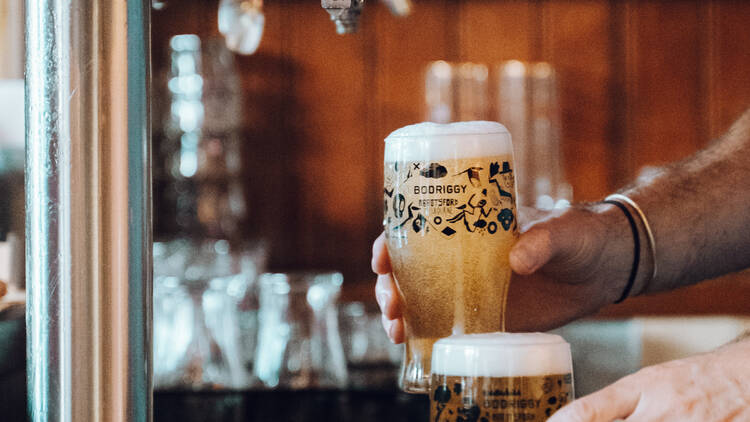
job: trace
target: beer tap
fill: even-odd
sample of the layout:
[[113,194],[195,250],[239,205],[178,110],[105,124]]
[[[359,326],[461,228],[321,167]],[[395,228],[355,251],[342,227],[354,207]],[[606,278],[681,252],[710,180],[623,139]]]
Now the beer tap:
[[364,0],[321,0],[321,5],[330,15],[331,19],[336,25],[337,34],[344,34],[353,33],[357,31],[360,15],[364,4]]
[[[360,16],[364,5],[364,0],[321,0],[322,7],[329,13],[331,20],[335,22],[337,34],[347,34],[356,32],[358,28]],[[393,15],[401,17],[409,15],[412,10],[412,0],[381,0],[386,4]]]

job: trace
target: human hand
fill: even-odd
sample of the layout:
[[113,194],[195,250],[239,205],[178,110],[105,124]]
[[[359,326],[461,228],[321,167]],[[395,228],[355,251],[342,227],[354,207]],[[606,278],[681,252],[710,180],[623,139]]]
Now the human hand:
[[548,422],[611,422],[617,420],[628,422],[712,422],[717,421],[728,422],[750,421],[750,339],[721,347],[713,352],[645,368],[599,391],[572,402],[554,414]]
[[[594,312],[618,298],[629,275],[632,259],[632,239],[627,221],[620,211],[611,205],[597,205],[576,207],[550,212],[543,212],[529,208],[521,209],[520,217],[522,233],[510,254],[510,264],[514,272],[508,292],[506,326],[510,331],[545,331]],[[375,295],[382,312],[382,322],[390,338],[397,343],[404,342],[403,302],[393,277],[384,236],[382,233],[374,242],[372,264],[373,271],[378,274]]]

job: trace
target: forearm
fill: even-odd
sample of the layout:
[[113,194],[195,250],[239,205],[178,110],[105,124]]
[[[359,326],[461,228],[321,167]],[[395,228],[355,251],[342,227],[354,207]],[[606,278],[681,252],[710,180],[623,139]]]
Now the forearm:
[[[652,277],[654,265],[645,230],[634,210],[629,208],[640,239],[640,262],[634,267],[632,227],[622,209],[607,203],[583,204],[533,217],[522,227],[522,233],[510,254],[510,265],[517,275],[526,276],[524,289],[510,290],[508,303],[523,311],[518,327],[538,329],[561,323],[595,312],[603,306],[617,301],[628,291],[628,296],[672,289],[750,266],[750,110],[722,139],[688,159],[664,168],[646,178],[642,178],[621,192],[634,201],[645,214],[655,238],[657,276]],[[547,297],[555,305],[539,308],[538,297]],[[627,288],[633,268],[637,268],[632,289]],[[536,310],[534,321],[524,318],[530,308]]]
[[[652,262],[647,247],[642,252],[642,266],[634,292],[653,292],[671,289],[745,268],[750,267],[750,109],[720,140],[686,160],[661,169],[655,174],[640,180],[622,191],[637,203],[645,213],[653,231],[656,242],[656,257],[658,272],[655,279],[649,281]],[[643,243],[646,244],[645,233],[641,231]]]

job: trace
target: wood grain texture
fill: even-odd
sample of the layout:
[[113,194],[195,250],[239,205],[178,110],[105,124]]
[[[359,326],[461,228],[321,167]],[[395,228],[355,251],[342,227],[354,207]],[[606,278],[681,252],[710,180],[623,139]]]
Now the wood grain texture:
[[[455,20],[458,30],[458,60],[462,62],[473,62],[487,65],[490,72],[488,82],[488,119],[498,119],[498,65],[504,61],[511,60],[531,61],[538,58],[538,53],[535,49],[538,39],[541,35],[542,28],[537,21],[539,17],[536,11],[537,7],[533,3],[525,1],[502,1],[481,0],[461,2]],[[516,135],[513,142],[523,142]]]
[[366,30],[351,36],[337,36],[327,15],[317,3],[303,3],[287,9],[288,43],[285,47],[285,54],[298,70],[290,89],[295,101],[295,108],[284,110],[287,125],[296,140],[294,161],[286,164],[289,178],[297,181],[299,188],[294,204],[299,219],[290,235],[299,241],[296,264],[308,268],[367,268],[366,253],[347,253],[357,250],[368,236],[366,232],[369,207],[367,203],[370,174],[367,149],[369,108],[366,87],[368,78],[373,77],[368,65],[368,55],[372,53],[366,48]]
[[706,93],[707,97],[706,102],[711,114],[709,133],[710,140],[720,136],[742,112],[750,107],[750,47],[750,2],[742,1],[713,1],[709,3],[710,10],[709,15],[708,49],[709,57],[705,59],[709,67],[706,73],[707,85]]
[[750,274],[743,272],[730,275],[673,291],[652,295],[628,299],[621,304],[606,307],[596,315],[601,318],[622,318],[637,315],[699,315],[703,314],[750,315],[748,308],[747,299],[750,295]]
[[615,115],[610,94],[615,71],[609,59],[611,54],[609,34],[611,15],[610,8],[606,2],[578,1],[574,2],[545,2],[543,12],[543,29],[542,58],[553,64],[558,80],[559,101],[561,109],[562,149],[568,181],[572,184],[576,200],[598,200],[613,188],[613,175],[610,170],[608,149],[610,142],[611,122]]
[[629,109],[630,119],[628,123],[627,138],[630,162],[630,172],[634,175],[643,165],[660,165],[685,157],[704,144],[701,116],[704,112],[701,95],[701,36],[700,3],[696,1],[662,2],[644,2],[631,2],[628,12],[635,25],[626,26],[626,71],[636,73],[626,77],[633,84],[628,87],[626,104]]
[[454,18],[459,28],[458,34],[459,56],[460,61],[469,61],[494,65],[501,61],[514,59],[527,61],[534,59],[534,39],[541,29],[535,20],[536,16],[533,2],[523,1],[503,1],[480,0],[461,2],[458,16]]
[[290,230],[296,230],[300,220],[297,200],[301,187],[298,179],[289,176],[289,166],[297,161],[298,144],[302,141],[288,121],[292,110],[299,110],[299,103],[292,87],[301,70],[287,53],[289,33],[284,29],[288,23],[288,15],[284,6],[278,3],[269,3],[264,7],[265,27],[263,38],[258,51],[252,56],[235,56],[242,83],[245,107],[243,111],[244,131],[243,147],[244,180],[248,217],[248,223],[243,229],[245,237],[265,239],[269,250],[269,262],[272,268],[295,267],[298,257],[295,252],[299,247],[299,238],[287,235]]
[[424,119],[423,105],[425,96],[424,79],[426,66],[433,60],[457,60],[456,30],[458,23],[455,16],[456,6],[450,1],[441,1],[418,3],[414,15],[404,18],[394,18],[385,7],[379,5],[369,11],[374,13],[374,48],[376,59],[371,70],[375,78],[374,106],[377,124],[375,137],[381,140],[377,152],[382,157],[382,140],[392,131],[402,126],[419,122]]
[[[578,200],[595,200],[632,179],[642,165],[660,165],[687,156],[721,134],[750,103],[750,2],[721,0],[635,1],[416,0],[413,16],[396,18],[379,2],[367,2],[359,35],[336,36],[333,25],[317,2],[291,1],[265,2],[266,26],[260,49],[254,56],[236,57],[245,101],[243,138],[249,224],[242,229],[248,238],[265,238],[269,243],[273,269],[334,268],[345,272],[347,298],[370,300],[373,277],[369,271],[370,244],[381,229],[383,139],[391,130],[424,119],[424,68],[431,60],[472,61],[490,65],[510,59],[551,61],[559,77],[565,168]],[[665,295],[640,298],[604,310],[600,315],[606,317],[651,313],[750,313],[738,297],[748,297],[748,275],[738,274]],[[166,71],[170,36],[180,33],[195,33],[203,37],[216,36],[216,1],[183,0],[153,14],[152,34],[154,75]],[[490,99],[494,98],[496,86],[490,82]]]

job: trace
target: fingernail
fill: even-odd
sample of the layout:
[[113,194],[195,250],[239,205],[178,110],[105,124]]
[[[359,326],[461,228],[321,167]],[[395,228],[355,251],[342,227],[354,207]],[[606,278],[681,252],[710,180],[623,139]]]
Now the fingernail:
[[393,342],[394,340],[394,329],[396,321],[394,320],[389,320],[388,323],[387,331],[389,339]]
[[536,269],[537,264],[534,259],[533,254],[530,253],[524,245],[517,245],[512,250],[510,254],[511,265],[518,270],[518,272],[526,274],[534,272]]

